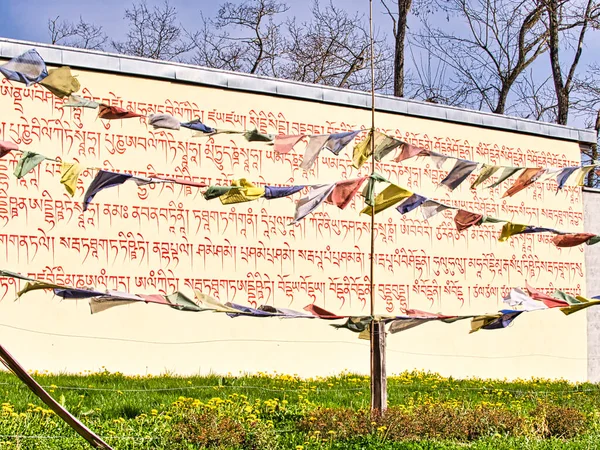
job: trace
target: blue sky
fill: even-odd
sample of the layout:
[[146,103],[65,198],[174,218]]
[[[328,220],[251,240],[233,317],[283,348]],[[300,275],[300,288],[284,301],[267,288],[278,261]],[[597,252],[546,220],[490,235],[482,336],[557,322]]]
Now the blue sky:
[[[77,21],[81,15],[85,21],[101,25],[110,38],[117,40],[124,38],[123,28],[125,24],[123,18],[124,10],[132,5],[133,1],[113,0],[97,0],[93,1],[85,0],[30,0],[26,1],[16,0],[0,0],[0,35],[4,37],[40,42],[48,42],[47,19],[59,16],[63,19]],[[178,9],[180,22],[187,28],[192,29],[197,28],[201,10],[205,16],[213,16],[221,2],[217,0],[210,1],[202,0],[194,2],[179,0],[170,0],[171,4]],[[308,17],[311,4],[311,0],[297,1],[287,1],[290,8],[288,14],[301,20]],[[345,7],[348,11],[359,11],[368,15],[368,0],[335,0],[334,4]],[[390,28],[390,19],[384,15],[379,1],[374,1],[376,22],[380,27]],[[162,1],[148,0],[149,5],[162,3]],[[234,0],[235,4],[240,0]]]

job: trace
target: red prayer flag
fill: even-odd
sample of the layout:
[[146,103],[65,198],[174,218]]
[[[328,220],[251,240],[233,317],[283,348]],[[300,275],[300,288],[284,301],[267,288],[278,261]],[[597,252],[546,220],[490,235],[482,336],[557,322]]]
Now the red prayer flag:
[[526,289],[531,298],[535,300],[542,301],[548,308],[563,307],[567,307],[570,305],[566,301],[559,299],[555,298],[536,289],[531,286],[526,282]]
[[302,135],[276,135],[274,139],[274,148],[276,152],[280,153],[285,154],[289,153],[292,149],[304,136]]
[[342,181],[338,182],[325,201],[330,204],[333,204],[342,209],[346,208],[351,201],[358,192],[363,183],[368,177],[360,178]]
[[18,150],[18,145],[14,143],[6,141],[0,141],[0,158],[2,158],[13,150]]
[[130,118],[139,117],[145,117],[144,115],[138,114],[124,109],[116,106],[110,106],[102,104],[99,107],[98,117],[109,120]]
[[524,170],[514,183],[505,193],[502,197],[510,197],[524,189],[530,185],[546,171],[546,169],[538,168],[529,168]]
[[454,220],[458,231],[461,232],[471,227],[480,223],[483,219],[483,215],[470,212],[460,209],[455,216]]
[[342,316],[339,316],[332,313],[324,309],[313,304],[310,304],[303,308],[305,310],[309,312],[315,316],[322,319],[342,319],[346,317]]
[[554,237],[551,241],[558,247],[572,247],[577,246],[584,243],[588,240],[597,235],[589,233],[574,233],[572,234],[559,234]]
[[417,156],[421,154],[427,154],[428,152],[427,150],[412,145],[408,143],[403,143],[401,152],[393,161],[398,163],[411,158]]

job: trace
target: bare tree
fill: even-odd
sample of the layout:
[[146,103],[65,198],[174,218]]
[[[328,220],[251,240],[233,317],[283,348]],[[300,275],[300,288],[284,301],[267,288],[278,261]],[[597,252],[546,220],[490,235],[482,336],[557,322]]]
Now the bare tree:
[[126,9],[124,18],[129,21],[129,29],[127,35],[127,39],[123,42],[112,41],[112,46],[120,53],[154,59],[167,60],[175,60],[193,48],[193,44],[190,36],[177,21],[177,9],[166,0],[159,6],[149,7],[145,0],[134,3],[130,9]]
[[456,31],[449,31],[433,26],[426,17],[423,21],[423,32],[415,35],[412,41],[421,48],[429,51],[440,64],[449,66],[447,83],[450,90],[461,90],[465,106],[477,109],[487,109],[495,113],[502,114],[506,111],[508,97],[517,79],[547,48],[547,33],[542,21],[544,10],[535,0],[435,0],[438,8],[446,12],[448,21],[463,21],[465,26]]
[[[330,3],[323,9],[317,1],[312,8],[312,18],[310,22],[298,23],[295,19],[287,21],[287,32],[284,70],[281,72],[288,78],[300,81],[368,91],[371,87],[370,54],[370,40],[369,25],[364,16],[357,13],[352,15]],[[374,37],[375,90],[387,92],[391,83],[390,61],[392,54],[384,38],[377,33]]]
[[59,16],[48,20],[48,30],[50,37],[51,44],[56,44],[86,49],[97,50],[103,50],[108,38],[103,31],[101,26],[97,26],[87,22],[86,23],[80,15],[79,22],[75,23],[63,20],[59,20]]
[[274,0],[247,0],[239,4],[227,2],[221,5],[215,18],[210,20],[202,17],[203,27],[194,40],[195,52],[191,62],[201,65],[218,68],[267,75],[275,75],[275,60],[280,56],[283,49],[283,39],[280,31],[281,23],[275,23],[274,17],[287,11],[289,7],[284,3]]
[[394,95],[398,97],[404,97],[405,83],[405,45],[408,17],[412,4],[412,0],[396,0],[397,12],[393,12],[386,1],[382,0],[383,5],[392,21],[392,27],[395,46],[394,59]]
[[[568,122],[571,92],[574,84],[577,67],[581,59],[586,33],[594,21],[597,21],[600,14],[600,6],[593,0],[586,0],[582,2],[578,0],[539,0],[545,9],[546,22],[549,38],[549,56],[557,103],[557,115],[556,122],[565,126]],[[569,64],[565,65],[561,62],[560,53],[564,53],[570,49],[573,53]]]

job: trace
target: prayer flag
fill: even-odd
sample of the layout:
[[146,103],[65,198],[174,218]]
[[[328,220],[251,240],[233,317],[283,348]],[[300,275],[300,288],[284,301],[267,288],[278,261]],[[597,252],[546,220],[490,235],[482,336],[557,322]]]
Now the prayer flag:
[[474,213],[459,209],[455,216],[454,220],[458,231],[461,232],[475,225],[480,225],[483,219],[483,215]]
[[365,207],[360,213],[369,215],[377,214],[390,207],[411,196],[413,193],[405,189],[393,184],[388,185],[382,192],[375,197],[374,204],[374,209],[370,206]]
[[243,178],[241,179],[232,181],[232,186],[235,187],[219,197],[222,204],[232,204],[245,202],[255,200],[265,195],[265,188],[256,186],[250,182]]
[[362,177],[356,179],[346,180],[336,183],[335,187],[326,199],[326,202],[337,206],[341,209],[345,209],[357,193],[364,182],[369,177]]
[[59,68],[50,70],[49,75],[39,82],[39,84],[46,88],[56,96],[60,98],[68,97],[69,96],[80,89],[80,83],[71,73],[71,68],[64,66]]
[[595,237],[595,234],[587,233],[574,233],[570,234],[557,234],[551,241],[558,247],[572,247],[577,246],[584,243],[590,239]]
[[411,211],[422,205],[425,201],[429,200],[425,197],[421,196],[417,194],[414,194],[408,198],[395,208],[402,214],[406,214]]
[[478,167],[478,163],[471,161],[461,159],[457,159],[455,164],[452,170],[448,174],[441,182],[442,185],[446,186],[449,190],[453,190],[457,187]]
[[293,148],[304,136],[302,135],[276,135],[274,139],[274,150],[279,153],[286,154],[290,152]]
[[507,190],[503,196],[503,198],[512,196],[524,189],[536,181],[545,171],[545,169],[539,168],[526,168],[517,179],[513,185]]
[[0,71],[8,80],[24,83],[28,86],[32,84],[37,83],[48,76],[46,65],[43,59],[35,49],[32,49],[18,56],[13,58],[6,63],[0,66]]
[[88,187],[84,195],[83,211],[86,211],[89,205],[96,194],[102,190],[107,188],[121,185],[133,176],[129,174],[122,174],[101,170],[96,175],[92,182]]
[[14,175],[19,179],[28,173],[36,167],[43,161],[47,158],[42,155],[32,152],[24,151],[16,166],[14,171]]
[[124,109],[116,106],[109,106],[104,104],[100,104],[99,107],[98,117],[103,119],[110,120],[131,118],[140,117],[144,117],[143,115],[130,111]]
[[75,193],[78,180],[78,178],[83,169],[78,163],[73,163],[61,162],[61,176],[60,183],[64,185],[66,190],[71,197],[73,197]]
[[164,129],[179,130],[181,125],[178,119],[168,114],[152,114],[148,116],[148,123],[155,129]]
[[316,185],[312,186],[306,197],[303,197],[298,201],[294,217],[292,224],[296,223],[305,217],[317,208],[320,204],[324,202],[335,187],[335,183],[331,184]]
[[305,188],[307,186],[301,185],[297,186],[285,186],[281,187],[273,186],[265,186],[265,193],[264,197],[267,199],[272,199],[286,197],[298,192]]
[[337,155],[363,130],[355,130],[357,131],[352,131],[337,133],[330,134],[324,146],[328,150]]
[[313,165],[318,157],[329,137],[328,135],[314,135],[309,138],[309,142],[306,148],[302,163],[301,163],[300,167],[305,170],[309,170]]

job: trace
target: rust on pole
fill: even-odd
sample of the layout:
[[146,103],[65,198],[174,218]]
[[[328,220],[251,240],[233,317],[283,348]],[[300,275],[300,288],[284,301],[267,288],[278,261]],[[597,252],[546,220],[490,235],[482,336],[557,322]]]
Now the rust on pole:
[[110,446],[88,428],[51,397],[49,393],[44,390],[42,386],[38,384],[4,347],[0,344],[0,361],[11,371],[37,396],[64,421],[93,447],[98,449],[107,450],[114,450]]
[[[370,329],[370,368],[371,390],[371,412],[375,414],[382,414],[387,409],[387,383],[385,361],[385,343],[386,336],[384,323],[375,318],[375,285],[374,281],[375,263],[375,206],[373,201],[371,206],[370,263],[370,314],[372,318]],[[371,143],[371,175],[375,174],[375,82],[374,59],[373,16],[373,0],[369,0],[370,47],[371,81],[371,127],[370,131]]]

